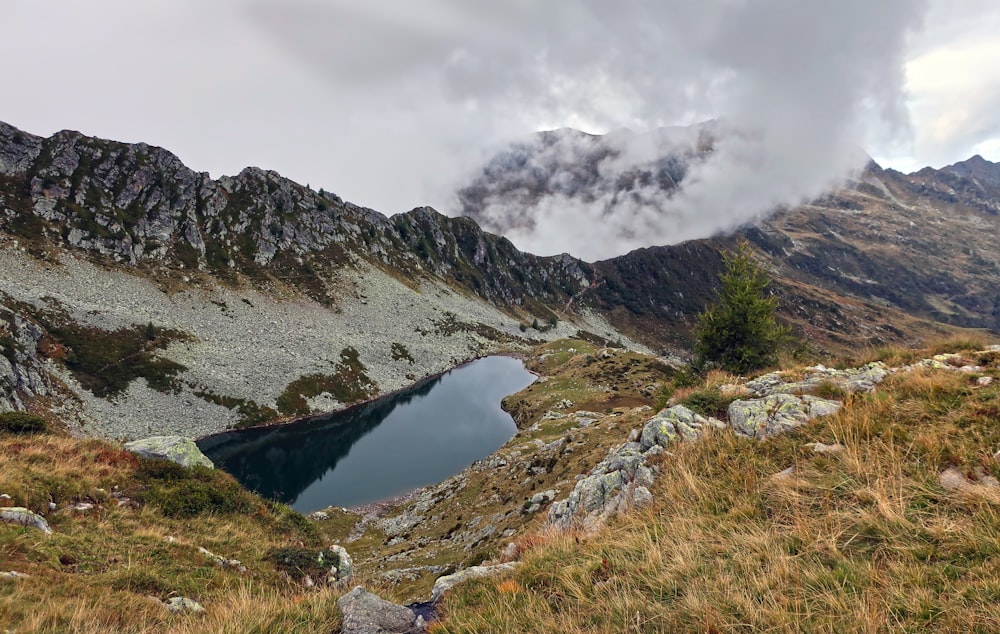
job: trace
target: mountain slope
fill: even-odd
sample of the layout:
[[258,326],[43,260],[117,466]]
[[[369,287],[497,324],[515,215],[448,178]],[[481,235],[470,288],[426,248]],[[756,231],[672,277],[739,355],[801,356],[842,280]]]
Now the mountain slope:
[[[574,334],[684,355],[695,315],[711,300],[723,252],[733,239],[714,239],[640,250],[603,262],[588,264],[568,255],[540,257],[518,251],[510,241],[482,230],[471,218],[449,218],[425,207],[389,218],[255,167],[215,180],[187,168],[168,151],[143,144],[122,144],[64,131],[44,140],[0,123],[0,407],[52,411],[92,434],[117,437],[169,432],[198,435],[234,426],[333,410],[407,385],[475,356]],[[997,220],[975,200],[941,203],[939,192],[952,179],[973,182],[989,196],[991,164],[975,160],[941,175],[906,176],[872,167],[849,188],[745,231],[773,273],[785,316],[812,351],[826,354],[945,332],[934,320],[979,328],[997,323],[997,253],[989,242]],[[638,184],[667,194],[683,182],[686,165],[711,151],[712,126],[691,130],[667,130],[641,147],[642,167],[623,180],[605,183],[599,165],[633,151],[637,134],[625,132],[606,140],[566,130],[541,137],[558,167],[564,140],[587,146],[593,160],[565,177],[524,161],[498,161],[482,185],[494,196],[510,196],[518,205],[555,187],[570,196],[630,195]],[[679,142],[687,149],[680,154],[661,154]]]
[[[878,345],[892,339],[920,336],[923,330],[913,319],[938,321],[965,327],[996,328],[1000,323],[1000,252],[991,239],[1000,227],[1000,166],[978,157],[938,170],[927,168],[909,176],[871,164],[856,178],[837,191],[794,209],[777,210],[770,218],[736,234],[754,242],[775,278],[775,290],[783,300],[785,317],[820,348],[838,349],[851,342]],[[683,188],[688,169],[710,155],[719,126],[707,124],[686,129],[649,132],[645,137],[630,133],[614,133],[601,137],[568,130],[547,131],[496,156],[459,195],[464,212],[494,230],[509,231],[534,227],[537,202],[550,197],[568,206],[606,201],[605,216],[617,214],[617,203],[637,195],[654,208]],[[734,242],[717,238],[674,246],[643,249],[593,264],[594,283],[584,292],[624,330],[637,335],[666,322],[677,322],[676,336],[659,340],[683,345],[692,319],[710,297],[719,265],[719,249]]]
[[[523,347],[534,338],[564,336],[582,328],[616,340],[622,336],[595,315],[553,313],[588,283],[589,266],[567,257],[541,258],[518,252],[509,241],[483,232],[469,219],[450,219],[425,207],[389,218],[256,168],[216,180],[187,169],[170,152],[141,144],[127,145],[62,131],[45,140],[0,124],[0,330],[4,361],[0,367],[1,407],[56,409],[90,433],[112,437],[172,432],[199,435],[231,426],[331,410],[396,389],[490,351]],[[535,322],[550,325],[525,332],[522,326]]]

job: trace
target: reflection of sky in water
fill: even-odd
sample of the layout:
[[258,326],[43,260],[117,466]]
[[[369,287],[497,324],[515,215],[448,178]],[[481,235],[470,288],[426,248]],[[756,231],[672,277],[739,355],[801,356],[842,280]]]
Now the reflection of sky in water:
[[[332,505],[351,506],[392,497],[418,487],[438,482],[461,470],[472,462],[493,452],[512,436],[516,428],[511,418],[499,407],[502,398],[527,386],[534,378],[517,359],[490,356],[446,374],[424,395],[389,397],[400,401],[400,405],[384,408],[388,414],[369,431],[349,440],[351,446],[340,448],[331,468],[315,464],[306,465],[318,478],[307,476],[312,482],[302,482],[302,492],[286,491],[295,509],[306,512]],[[265,482],[271,472],[294,468],[297,462],[286,438],[282,447],[255,448],[254,473],[233,473],[243,481]],[[325,442],[329,428],[318,427],[316,431],[295,437],[296,446]],[[282,478],[285,487],[289,478]]]

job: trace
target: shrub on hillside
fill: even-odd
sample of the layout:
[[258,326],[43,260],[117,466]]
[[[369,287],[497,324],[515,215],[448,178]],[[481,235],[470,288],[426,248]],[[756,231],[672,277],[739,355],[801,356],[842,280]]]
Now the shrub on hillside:
[[136,480],[141,489],[134,494],[136,501],[157,507],[164,516],[174,518],[187,518],[209,513],[247,513],[252,511],[260,502],[230,476],[220,471],[200,466],[188,468],[166,460],[148,459],[142,461],[136,473]]
[[30,413],[16,411],[18,412],[6,412],[0,413],[0,433],[19,434],[34,434],[45,433],[47,430],[47,423],[42,417]]
[[273,550],[268,554],[267,559],[275,564],[276,568],[295,580],[300,580],[308,576],[316,580],[328,573],[332,566],[339,565],[339,560],[336,554],[326,551],[296,547],[284,547]]

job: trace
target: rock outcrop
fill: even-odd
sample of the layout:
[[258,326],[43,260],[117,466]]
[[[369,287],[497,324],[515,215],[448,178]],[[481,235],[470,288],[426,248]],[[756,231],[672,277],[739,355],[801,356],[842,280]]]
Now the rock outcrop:
[[168,460],[186,467],[202,466],[209,468],[214,468],[212,461],[203,454],[193,440],[178,436],[157,436],[129,442],[124,445],[125,449],[142,457]]
[[609,517],[632,506],[642,504],[653,499],[649,487],[653,484],[655,477],[653,470],[647,463],[649,457],[661,453],[666,445],[679,440],[690,441],[696,439],[710,429],[725,428],[725,423],[698,415],[681,404],[663,410],[647,421],[638,437],[639,442],[627,442],[611,451],[608,456],[579,481],[566,499],[555,503],[549,509],[547,522],[561,528],[568,528],[575,525],[590,525],[603,522]]
[[831,391],[839,390],[847,393],[870,392],[891,373],[883,362],[874,362],[857,369],[838,370],[820,365],[804,368],[805,378],[793,381],[786,381],[787,373],[779,371],[766,374],[745,383],[743,387],[756,397],[763,397],[778,393],[787,394],[801,394],[813,392],[824,387]]
[[55,391],[52,377],[45,360],[39,353],[39,344],[44,334],[42,329],[23,314],[0,305],[0,411],[24,410],[26,399],[51,395]]
[[422,619],[418,622],[418,616],[410,609],[388,601],[358,586],[338,599],[337,605],[342,614],[342,634],[415,634],[424,631]]
[[337,545],[331,545],[328,550],[333,554],[335,561],[331,566],[328,577],[328,582],[333,584],[346,585],[353,579],[354,573],[354,567],[352,559],[348,552],[343,546]]
[[834,414],[843,406],[839,401],[828,400],[808,395],[799,396],[777,392],[760,399],[744,400],[736,400],[729,405],[728,412],[730,424],[737,433],[744,436],[762,439],[794,429],[818,416]]

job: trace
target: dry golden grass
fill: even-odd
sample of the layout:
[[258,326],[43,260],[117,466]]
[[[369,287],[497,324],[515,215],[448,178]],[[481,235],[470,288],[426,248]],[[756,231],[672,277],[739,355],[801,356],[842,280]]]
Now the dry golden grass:
[[[143,474],[143,462],[110,442],[44,435],[36,436],[0,436],[0,491],[13,497],[11,504],[30,508],[46,515],[54,533],[48,537],[33,529],[0,523],[0,571],[16,570],[30,577],[0,581],[0,626],[15,632],[293,632],[332,631],[339,621],[333,590],[311,591],[281,575],[267,556],[274,548],[300,546],[321,550],[326,546],[309,523],[286,507],[271,504],[235,488],[230,476],[213,471],[198,481],[198,490],[235,495],[238,511],[209,510],[167,518],[154,503],[120,505],[112,494],[116,485],[132,499],[153,498],[152,491],[174,485]],[[161,601],[173,596],[186,596],[205,605],[206,615],[170,615]],[[218,566],[199,551],[200,546],[227,558],[241,559],[248,573]],[[73,511],[70,507],[80,501],[96,505],[88,511]],[[49,512],[50,500],[58,505],[58,511]]]
[[845,357],[839,362],[837,366],[850,367],[858,366],[880,360],[890,366],[896,367],[913,363],[918,360],[931,357],[940,354],[976,351],[985,349],[989,343],[996,343],[996,336],[974,331],[969,331],[930,341],[922,348],[906,347],[898,344],[885,346],[866,350],[856,355]]
[[[524,563],[510,579],[524,591],[502,591],[505,581],[480,581],[461,586],[446,597],[440,632],[489,632],[858,631],[998,631],[1000,623],[1000,495],[986,485],[952,493],[937,481],[941,470],[954,466],[973,478],[1000,474],[1000,466],[991,456],[1000,446],[1000,388],[978,386],[968,375],[928,370],[895,376],[877,393],[853,398],[839,415],[815,422],[788,435],[759,443],[720,432],[699,443],[678,445],[665,460],[654,492],[657,502],[591,535],[549,533],[535,544],[525,543]],[[841,442],[847,449],[836,455],[817,455],[803,445],[810,441]],[[791,465],[796,469],[791,477],[774,476]]]

